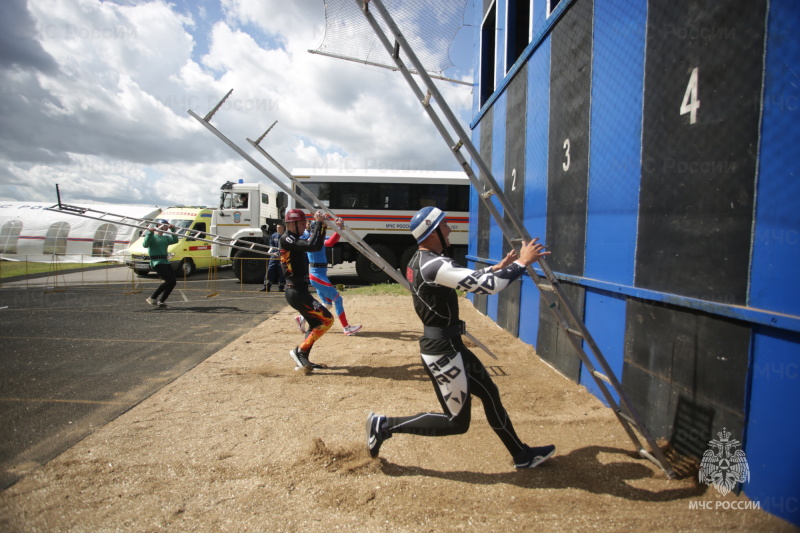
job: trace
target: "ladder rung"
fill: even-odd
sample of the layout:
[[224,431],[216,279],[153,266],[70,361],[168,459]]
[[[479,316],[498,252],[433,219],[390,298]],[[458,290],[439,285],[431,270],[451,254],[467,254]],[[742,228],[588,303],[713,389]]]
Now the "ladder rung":
[[660,461],[655,458],[652,454],[643,448],[642,448],[638,450],[638,452],[642,457],[647,459],[659,466],[661,465]]
[[600,379],[610,384],[611,384],[611,382],[609,378],[604,374],[596,370],[592,370],[592,375],[599,379]]
[[584,338],[584,336],[582,332],[573,328],[565,328],[566,331],[571,334],[579,337]]
[[424,107],[429,107],[430,105],[430,100],[432,96],[433,95],[429,92],[428,91],[425,97],[421,102]]
[[629,422],[629,423],[635,427],[638,427],[635,421],[629,416],[620,410],[616,410],[618,411],[615,411],[618,416],[624,419]]
[[552,284],[543,282],[538,285],[538,289],[550,292],[555,292],[555,289]]

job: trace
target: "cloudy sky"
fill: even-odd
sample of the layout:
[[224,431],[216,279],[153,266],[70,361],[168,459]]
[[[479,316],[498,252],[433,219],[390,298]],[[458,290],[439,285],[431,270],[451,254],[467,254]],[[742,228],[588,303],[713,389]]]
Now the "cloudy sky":
[[[399,73],[308,53],[322,42],[325,31],[324,0],[2,0],[0,7],[0,201],[55,201],[55,184],[59,184],[66,203],[118,203],[166,206],[179,204],[214,205],[221,184],[228,180],[268,181],[188,114],[188,108],[203,117],[230,88],[235,91],[211,122],[238,145],[251,151],[246,138],[256,139],[274,120],[279,122],[262,144],[285,168],[307,167],[457,170],[458,165]],[[472,82],[471,40],[475,29],[467,25],[459,33],[449,54],[456,65],[444,74]],[[473,98],[472,87],[443,82],[438,84],[449,104],[467,125]]]

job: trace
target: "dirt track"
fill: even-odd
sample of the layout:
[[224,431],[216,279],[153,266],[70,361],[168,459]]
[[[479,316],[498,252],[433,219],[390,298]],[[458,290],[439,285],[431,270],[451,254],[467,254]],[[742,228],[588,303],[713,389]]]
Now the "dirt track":
[[[532,348],[507,334],[463,299],[462,312],[471,332],[501,356],[496,362],[476,348],[475,352],[491,368],[518,433],[531,444],[555,443],[557,456],[535,470],[515,471],[505,450],[486,422],[479,401],[474,406],[472,427],[466,435],[436,439],[398,434],[384,444],[378,460],[367,457],[363,423],[369,411],[397,415],[440,409],[419,361],[416,339],[422,329],[406,296],[355,296],[344,294],[350,322],[365,324],[361,334],[346,338],[337,323],[315,348],[311,359],[331,366],[308,377],[294,371],[288,352],[300,338],[289,308],[266,321],[142,403],[0,494],[0,531],[333,531],[447,531],[468,530],[519,531],[797,531],[793,526],[760,510],[730,508],[748,503],[746,496],[721,495],[712,487],[698,486],[692,478],[668,481],[657,467],[633,454],[633,446],[611,412],[583,388],[562,377],[536,357]],[[691,507],[697,502],[727,502],[726,509],[702,510]]]

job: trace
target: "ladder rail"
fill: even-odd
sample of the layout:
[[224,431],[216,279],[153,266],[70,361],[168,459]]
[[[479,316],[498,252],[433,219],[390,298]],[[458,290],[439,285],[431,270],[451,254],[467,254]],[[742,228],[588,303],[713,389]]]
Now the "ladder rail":
[[[254,252],[272,258],[277,258],[278,254],[270,251],[271,247],[267,245],[223,236],[191,229],[184,228],[176,231],[164,230],[162,233],[183,238],[189,238],[198,241],[225,246],[241,250]],[[121,215],[73,205],[60,203],[44,209],[45,210],[64,213],[84,218],[109,222],[142,230],[150,230],[153,224],[152,220]],[[213,236],[212,240],[200,235]],[[248,245],[241,245],[240,242]]]
[[[459,149],[465,147],[480,171],[483,179],[488,184],[488,188],[478,180],[477,191],[485,190],[479,196],[491,213],[506,239],[513,246],[516,241],[505,220],[490,197],[495,196],[518,234],[526,241],[531,239],[522,221],[512,210],[508,209],[509,203],[488,167],[429,76],[383,4],[381,0],[355,0],[373,29],[418,98],[423,94],[398,54],[392,54],[394,48],[382,29],[369,10],[369,2],[373,3],[395,40],[396,45],[402,48],[407,58],[416,69],[428,92],[421,103],[475,187],[474,173]],[[652,448],[653,454],[647,453],[643,457],[656,458],[655,463],[671,478],[675,476],[669,464],[608,364],[598,346],[576,312],[544,258],[539,258],[539,263],[553,289],[586,343],[603,369],[631,417],[636,428]],[[430,105],[431,96],[433,98],[459,139],[458,143],[454,144],[451,136]],[[568,336],[583,361],[593,367],[588,355],[579,341],[568,330]],[[615,413],[641,453],[641,446],[630,428],[617,410]],[[526,270],[540,289],[539,276],[530,264]],[[592,373],[593,377],[602,391],[605,387],[604,382]],[[556,306],[550,305],[552,311]],[[612,401],[609,405],[617,405]]]
[[[208,119],[209,115],[201,117],[191,109],[188,113],[228,146],[276,185],[312,213],[317,210],[310,202],[295,192],[276,176],[215,127]],[[387,263],[370,247],[361,241],[358,249],[375,264],[385,272],[401,283],[407,283],[403,277],[399,275],[393,267]],[[326,208],[321,210],[335,219],[333,212]],[[338,229],[332,221],[326,220],[327,224],[334,229]],[[314,201],[322,205],[320,201],[314,197]],[[219,109],[219,105],[214,108],[215,112]],[[355,235],[348,227],[348,231]],[[249,138],[248,141],[254,144]]]

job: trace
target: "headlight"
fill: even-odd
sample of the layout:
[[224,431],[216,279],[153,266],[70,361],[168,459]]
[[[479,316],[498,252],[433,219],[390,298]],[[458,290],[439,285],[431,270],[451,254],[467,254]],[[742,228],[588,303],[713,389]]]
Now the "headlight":
[[170,260],[175,256],[175,253],[171,253],[167,254],[167,259]]

